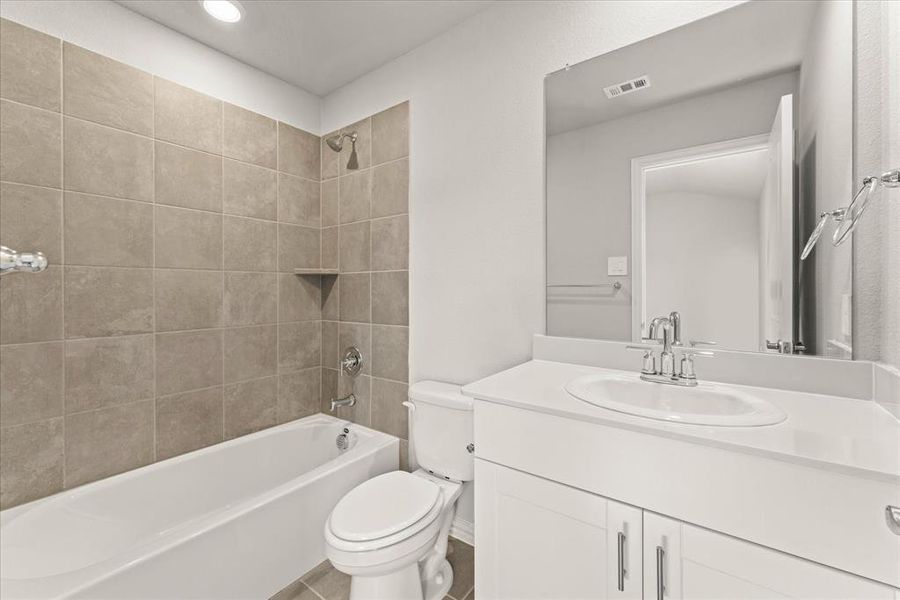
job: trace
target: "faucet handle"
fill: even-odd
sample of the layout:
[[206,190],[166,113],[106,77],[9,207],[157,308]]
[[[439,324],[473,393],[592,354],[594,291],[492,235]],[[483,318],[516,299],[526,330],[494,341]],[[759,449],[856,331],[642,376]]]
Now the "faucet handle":
[[626,350],[637,350],[645,352],[642,358],[642,366],[641,373],[644,374],[652,375],[656,374],[656,360],[654,355],[652,346],[644,345],[627,345]]
[[682,355],[680,369],[679,379],[683,380],[696,381],[696,376],[694,368],[694,356],[706,356],[710,357],[715,356],[715,352],[702,350],[683,350]]
[[718,342],[713,341],[692,340],[691,339],[689,343],[692,348],[699,346],[717,346]]

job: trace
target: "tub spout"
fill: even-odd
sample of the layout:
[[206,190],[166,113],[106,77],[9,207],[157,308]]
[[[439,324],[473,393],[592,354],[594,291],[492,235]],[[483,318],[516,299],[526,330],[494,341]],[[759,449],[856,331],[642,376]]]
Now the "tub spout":
[[354,407],[357,401],[356,397],[352,392],[343,398],[333,399],[331,401],[331,412],[335,412],[337,408],[342,407]]

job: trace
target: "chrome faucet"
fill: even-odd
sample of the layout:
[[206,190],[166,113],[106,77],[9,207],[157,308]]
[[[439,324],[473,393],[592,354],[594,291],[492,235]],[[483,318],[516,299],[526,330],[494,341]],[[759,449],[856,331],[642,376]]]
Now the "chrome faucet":
[[[665,316],[655,317],[651,321],[647,338],[641,340],[653,345],[629,345],[626,349],[644,351],[640,379],[651,382],[687,386],[697,386],[697,381],[694,368],[694,356],[714,356],[713,352],[693,349],[699,344],[714,345],[715,342],[690,341],[691,349],[682,351],[679,374],[675,372],[675,356],[674,349],[682,346],[681,337],[681,316],[676,310]],[[658,368],[653,346],[662,344]]]
[[331,412],[335,412],[337,408],[342,407],[354,407],[357,401],[356,397],[352,392],[346,396],[342,398],[332,399],[330,404],[330,408]]

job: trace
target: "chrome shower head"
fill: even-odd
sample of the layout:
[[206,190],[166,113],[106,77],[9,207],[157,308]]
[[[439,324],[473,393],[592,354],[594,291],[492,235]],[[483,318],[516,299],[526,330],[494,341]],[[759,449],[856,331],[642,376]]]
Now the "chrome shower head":
[[358,158],[355,145],[358,138],[358,133],[355,131],[348,134],[346,133],[337,134],[333,136],[326,138],[327,145],[334,151],[338,153],[342,151],[344,139],[349,138],[352,145],[351,153],[347,165],[347,169],[354,170],[359,169]]

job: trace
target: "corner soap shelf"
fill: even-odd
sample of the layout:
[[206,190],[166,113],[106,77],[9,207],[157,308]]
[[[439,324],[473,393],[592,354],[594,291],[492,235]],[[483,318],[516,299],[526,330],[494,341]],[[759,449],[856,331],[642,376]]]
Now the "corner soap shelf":
[[337,275],[339,274],[337,269],[308,268],[303,268],[299,269],[294,269],[294,275],[307,276],[333,275]]

